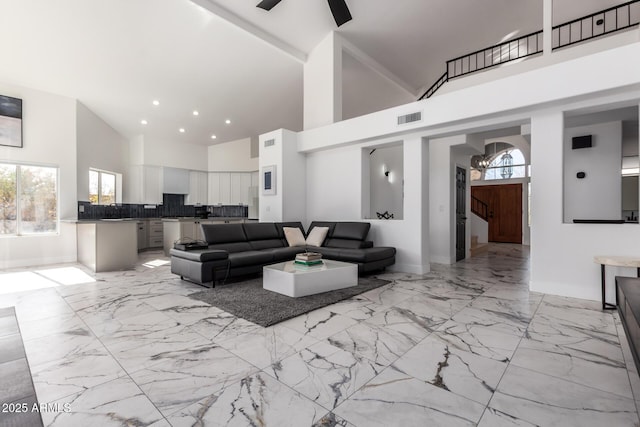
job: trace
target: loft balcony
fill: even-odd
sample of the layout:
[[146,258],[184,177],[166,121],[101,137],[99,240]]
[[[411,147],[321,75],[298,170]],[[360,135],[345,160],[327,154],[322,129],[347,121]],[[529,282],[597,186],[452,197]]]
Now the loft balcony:
[[[446,83],[452,80],[490,69],[513,61],[523,61],[527,58],[544,55],[544,30],[515,38],[447,61],[446,70],[440,78],[421,96],[419,100],[430,98]],[[551,50],[555,52],[579,44],[636,27],[640,22],[640,0],[635,0],[581,17],[552,27],[551,32]]]

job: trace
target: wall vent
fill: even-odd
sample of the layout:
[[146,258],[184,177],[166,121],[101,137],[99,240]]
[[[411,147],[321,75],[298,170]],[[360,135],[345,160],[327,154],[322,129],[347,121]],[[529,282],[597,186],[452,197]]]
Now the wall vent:
[[274,146],[275,144],[275,139],[264,140],[264,145],[265,149],[267,147]]
[[422,120],[422,112],[415,112],[410,114],[399,116],[397,118],[397,124],[400,125],[420,121]]

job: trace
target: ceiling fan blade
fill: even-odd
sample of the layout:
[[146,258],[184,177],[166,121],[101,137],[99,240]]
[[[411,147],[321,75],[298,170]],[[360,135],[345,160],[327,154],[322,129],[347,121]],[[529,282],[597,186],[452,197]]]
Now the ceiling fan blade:
[[327,0],[335,21],[338,27],[351,20],[352,18],[348,7],[345,0]]
[[281,1],[282,0],[262,0],[256,7],[269,11]]

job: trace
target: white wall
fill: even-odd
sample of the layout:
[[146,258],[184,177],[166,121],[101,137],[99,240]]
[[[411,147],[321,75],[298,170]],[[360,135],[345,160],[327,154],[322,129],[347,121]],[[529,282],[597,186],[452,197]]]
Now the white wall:
[[[564,222],[570,223],[575,219],[620,219],[622,214],[621,187],[621,155],[622,127],[621,122],[606,123],[570,128],[565,129],[563,144],[564,172]],[[572,150],[572,137],[592,135],[592,147]],[[582,179],[577,179],[576,174],[581,171],[586,173],[586,177]]]
[[[403,161],[405,178],[404,219],[395,221],[370,219],[371,229],[368,239],[373,240],[376,246],[392,246],[397,248],[396,263],[389,269],[408,272],[424,273],[429,271],[429,249],[427,227],[429,214],[427,209],[428,191],[427,167],[429,154],[426,143],[418,136],[403,137]],[[320,151],[307,154],[307,221],[319,220],[362,221],[363,209],[363,172],[363,149],[367,155],[373,147],[390,141],[375,141],[367,143],[325,151]]]
[[[403,148],[401,144],[389,147],[379,147],[371,155],[369,151],[362,153],[369,162],[369,192],[370,208],[364,212],[364,217],[369,218],[377,219],[377,212],[382,213],[387,212],[394,215],[394,219],[403,219],[403,189],[404,185]],[[385,171],[389,171],[389,176],[385,176]],[[365,175],[362,179],[366,179]]]
[[[0,161],[51,166],[57,166],[59,170],[59,218],[64,219],[77,218],[76,134],[76,100],[19,86],[14,86],[0,83],[0,94],[23,99],[23,148],[0,146]],[[75,224],[61,223],[58,235],[40,236],[0,237],[0,269],[63,262],[72,262],[76,260],[76,233]]]
[[476,215],[476,214],[472,213],[470,217],[470,221],[471,233],[472,236],[477,236],[478,240],[477,239],[478,243],[488,243],[488,222]]
[[196,145],[172,141],[154,139],[145,137],[144,140],[144,160],[143,164],[148,165],[163,166],[193,170],[208,171],[208,159],[207,146]]
[[140,135],[133,138],[129,141],[129,160],[131,165],[140,165],[144,164],[144,136]]
[[389,80],[351,56],[347,52],[343,52],[342,67],[342,119],[348,119],[415,101],[417,97],[408,93]]
[[307,220],[307,215],[306,205],[307,193],[306,189],[307,175],[306,155],[297,151],[297,137],[296,133],[284,129],[282,141],[282,161],[283,167],[281,168],[282,182],[282,221],[301,221],[304,225]]
[[[419,132],[425,136],[441,136],[486,130],[484,126],[501,122],[504,127],[523,124],[530,116],[524,109],[560,103],[590,94],[594,96],[617,95],[616,99],[633,99],[634,93],[640,86],[640,43],[633,43],[522,73],[433,97],[429,99],[346,120],[330,125],[304,131],[299,134],[299,149],[305,152],[415,132]],[[424,120],[406,125],[397,125],[397,116],[422,110]]]
[[362,216],[361,190],[363,177],[361,173],[362,167],[361,148],[356,146],[333,150],[311,153],[307,155],[307,216],[309,221],[318,220],[360,220]]
[[304,95],[303,99],[304,105],[303,117],[304,129],[309,129],[330,124],[342,120],[342,41],[340,35],[333,30],[324,40],[319,43],[309,55],[304,65]]
[[[531,290],[599,300],[599,267],[593,263],[593,256],[599,254],[639,255],[640,226],[634,225],[598,225],[562,224],[562,181],[563,117],[564,111],[586,111],[605,104],[612,109],[639,104],[640,97],[640,42],[601,52],[446,94],[424,101],[409,104],[302,132],[297,135],[299,151],[307,153],[307,219],[359,220],[363,210],[363,163],[362,149],[404,139],[405,172],[405,219],[400,221],[372,221],[371,236],[377,245],[393,245],[399,250],[395,269],[403,271],[429,271],[429,259],[436,260],[440,253],[430,255],[429,249],[442,250],[436,243],[440,237],[447,248],[441,256],[451,258],[453,173],[448,175],[460,152],[452,159],[449,147],[428,145],[421,141],[496,130],[531,122],[532,204],[531,254],[532,258]],[[423,120],[398,127],[396,116],[416,111],[423,111]],[[450,230],[440,236],[432,230],[439,220]],[[442,174],[436,173],[440,163],[432,158],[450,159]],[[439,218],[442,210],[449,209],[445,219]],[[432,176],[443,181],[432,186]]]
[[[560,184],[563,180],[562,152],[563,148],[563,112],[561,107],[537,112],[532,115],[532,143],[531,212],[532,216],[531,237],[531,277],[530,288],[534,291],[595,300],[600,300],[600,266],[593,261],[593,257],[599,255],[615,255],[640,256],[640,227],[636,224],[571,224],[563,223],[562,205],[563,190]],[[608,268],[608,298],[613,299],[613,274],[636,276],[634,269],[624,269]]]
[[259,161],[257,157],[251,157],[252,146],[251,148],[252,141],[251,138],[248,138],[226,143],[212,145],[207,148],[208,164],[208,171],[217,172],[237,171],[244,172],[258,170]]
[[77,102],[77,154],[78,200],[89,201],[89,168],[95,168],[125,175],[124,179],[125,183],[129,165],[129,142],[82,103]]

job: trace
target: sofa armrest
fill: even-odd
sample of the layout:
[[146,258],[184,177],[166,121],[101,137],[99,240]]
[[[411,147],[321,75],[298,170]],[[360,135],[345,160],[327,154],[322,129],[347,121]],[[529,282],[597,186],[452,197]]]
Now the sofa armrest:
[[181,250],[173,248],[169,251],[171,256],[180,258],[192,261],[200,262],[217,261],[224,260],[228,259],[229,254],[226,250],[209,249],[186,251]]
[[360,245],[360,248],[370,248],[374,247],[374,245],[373,241],[362,241]]

